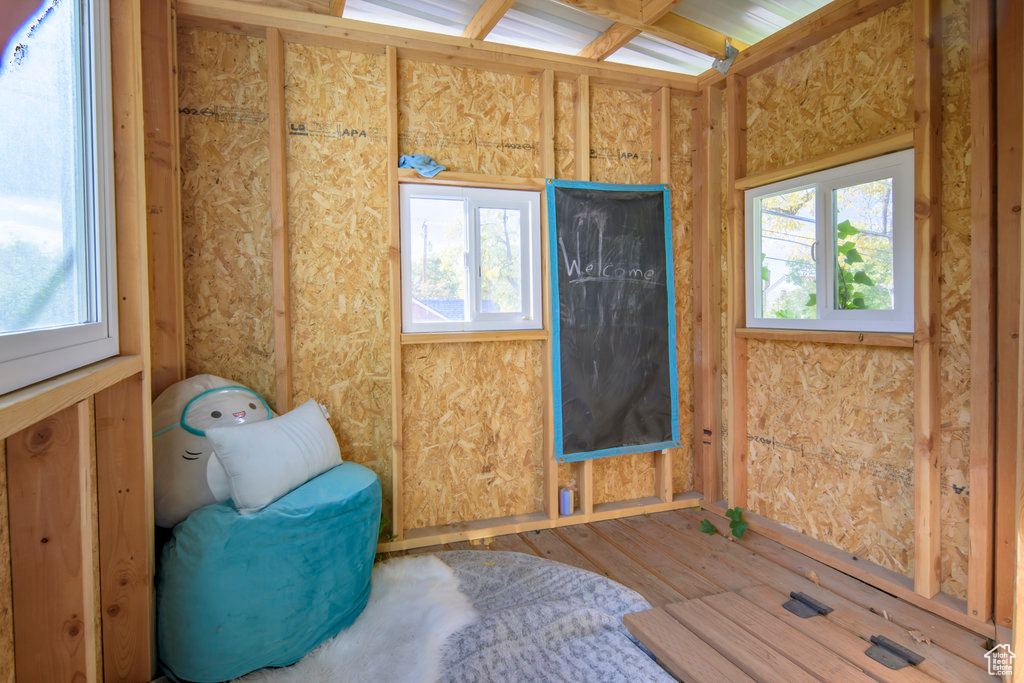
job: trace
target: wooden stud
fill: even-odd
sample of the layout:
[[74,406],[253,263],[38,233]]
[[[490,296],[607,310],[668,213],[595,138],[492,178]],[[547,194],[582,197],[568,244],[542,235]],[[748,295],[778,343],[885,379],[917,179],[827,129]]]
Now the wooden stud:
[[[590,181],[590,91],[589,76],[581,75],[576,78],[577,86],[574,102],[576,127],[575,146],[575,167],[578,180]],[[585,460],[574,464],[577,493],[577,506],[582,515],[591,515],[594,509],[593,490],[593,460]],[[561,406],[554,406],[554,410],[560,410]]]
[[[146,188],[142,70],[143,66],[141,4],[133,0],[110,0],[110,45],[115,168],[114,185],[116,212],[118,295],[118,329],[120,354],[140,356],[143,370],[129,399],[133,404],[126,408],[135,420],[131,440],[118,443],[112,453],[104,452],[99,477],[106,467],[121,471],[105,481],[118,481],[118,486],[131,487],[133,495],[121,498],[115,515],[101,502],[114,494],[105,490],[100,497],[98,539],[101,549],[114,546],[131,555],[130,565],[100,563],[100,589],[118,577],[118,573],[129,566],[133,577],[117,596],[131,596],[131,614],[119,620],[105,604],[104,618],[112,627],[112,642],[105,644],[105,661],[116,656],[118,664],[108,675],[113,678],[118,670],[131,671],[131,677],[145,680],[152,671],[153,616],[154,608],[151,587],[155,563],[154,552],[150,344],[150,321],[148,297],[148,251],[146,243]],[[122,518],[136,520],[130,527],[118,526]],[[119,555],[103,551],[105,560],[115,560]],[[145,644],[131,647],[128,642]],[[111,648],[114,654],[108,656],[106,649]]]
[[654,88],[667,86],[692,95],[697,94],[697,80],[694,76],[593,60],[534,49],[477,41],[459,36],[444,36],[423,31],[393,27],[376,28],[365,22],[337,18],[328,15],[235,0],[180,0],[177,5],[180,25],[263,37],[267,27],[278,27],[287,42],[325,45],[345,49],[381,54],[386,46],[401,48],[403,58],[437,61],[446,64],[520,73],[535,73],[553,67],[561,73],[590,76],[604,84],[628,88]]
[[138,374],[95,394],[95,436],[97,453],[102,454],[97,466],[103,652],[104,672],[108,680],[145,680],[149,673],[150,642],[153,636],[149,608],[152,580],[152,572],[148,554],[142,548],[153,528],[152,507],[149,491],[152,486],[144,445],[150,442],[150,435],[144,427],[143,409],[148,403],[142,374]]
[[482,4],[462,34],[463,37],[478,40],[483,40],[511,7],[515,0],[485,0]]
[[673,469],[672,450],[664,449],[653,453],[654,462],[655,480],[654,484],[655,488],[654,496],[667,503],[672,501],[674,496],[673,481]]
[[93,543],[90,509],[90,418],[88,402],[82,401],[7,439],[7,461],[14,618],[15,665],[25,678],[50,681],[72,680],[95,681],[100,677],[96,649]]
[[694,240],[693,303],[694,329],[694,427],[693,442],[695,486],[708,501],[718,501],[722,495],[721,456],[721,321],[721,221],[722,93],[720,88],[708,87],[697,101],[694,120]]
[[994,247],[995,149],[994,95],[995,53],[992,2],[984,0],[970,5],[971,171],[971,377],[969,541],[967,601],[968,614],[983,622],[992,617],[993,563],[994,491],[995,371],[995,251]]
[[913,131],[902,132],[865,143],[856,145],[834,152],[823,154],[805,161],[743,177],[737,180],[736,189],[746,190],[832,168],[911,148],[915,145]]
[[939,593],[941,577],[940,530],[939,411],[939,337],[940,333],[939,270],[941,247],[941,0],[914,0],[914,104],[915,222],[914,257],[915,261],[914,390],[914,463],[915,520],[914,559],[915,591],[926,598]]
[[[1016,442],[1015,446],[1016,464],[1015,477],[1016,481],[1015,494],[1015,575],[1012,620],[1013,625],[1011,650],[1024,652],[1024,402],[1018,402],[1016,413]],[[1019,277],[1019,284],[1017,290],[1019,300],[1017,345],[1018,355],[1017,384],[1018,388],[1024,387],[1024,272]],[[1019,663],[1014,669],[1013,682],[1022,680]],[[1021,239],[1019,250],[1020,262],[1024,264],[1024,239]],[[1012,144],[1021,145],[1024,141],[1019,130]],[[1018,92],[1018,104],[1024,112],[1024,103],[1019,96],[1023,89]],[[1018,85],[1024,85],[1024,77],[1017,81]],[[1019,24],[1024,30],[1024,20]]]
[[586,460],[574,463],[574,467],[577,487],[577,505],[581,514],[588,518],[594,513],[593,460]]
[[278,28],[268,28],[266,34],[267,96],[269,139],[271,241],[274,329],[276,410],[282,414],[291,410],[292,403],[291,319],[290,312],[290,269],[288,227],[287,143],[285,109],[284,43]]
[[345,0],[330,0],[329,11],[330,14],[335,17],[342,17],[343,15],[345,4]]
[[590,90],[589,75],[580,75],[577,79],[577,89],[574,100],[576,128],[575,145],[575,157],[578,180],[590,181]]
[[728,498],[730,505],[747,508],[748,447],[747,436],[747,340],[737,335],[736,330],[746,326],[744,194],[736,188],[736,180],[746,175],[747,85],[745,76],[729,75],[726,87],[728,98],[728,201],[727,205],[729,240],[728,264],[729,280],[729,323],[730,363],[728,376],[730,417],[728,427],[728,444],[730,472]]
[[389,274],[391,305],[391,330],[392,470],[392,532],[399,541],[404,537],[403,492],[403,466],[402,353],[401,344],[402,324],[400,199],[397,167],[399,155],[398,124],[398,80],[397,51],[396,47],[388,46],[386,51],[387,69],[387,158],[386,166],[388,177],[390,238],[389,259]]
[[179,153],[177,56],[174,11],[170,0],[156,0],[141,4],[144,105],[147,227],[152,385],[154,397],[172,384],[185,378],[185,349]]
[[671,91],[668,87],[663,87],[652,94],[652,183],[669,184],[671,179]]
[[[671,91],[668,87],[660,89],[652,94],[652,167],[651,174],[653,183],[662,184],[671,184]],[[671,450],[664,449],[653,453],[655,487],[654,496],[666,502],[671,502],[673,498],[672,468],[673,458]]]
[[[546,192],[542,192],[541,220],[542,272],[546,275],[542,278],[543,326],[545,334],[543,370],[545,390],[543,412],[543,503],[548,519],[557,519],[559,515],[558,486],[558,464],[555,458],[554,434],[553,371],[553,350],[551,336],[551,296],[548,274],[550,266],[548,213]],[[541,76],[540,98],[540,172],[546,178],[554,178],[556,173],[554,143],[555,113],[554,74],[553,70],[545,70]]]
[[1021,400],[1021,388],[1016,379],[1015,371],[1019,362],[1019,327],[1020,323],[1018,281],[1021,270],[1020,248],[1021,244],[1022,164],[1020,132],[1024,126],[1024,117],[1017,88],[1005,84],[1020,84],[1024,78],[1024,3],[1007,0],[997,0],[995,26],[996,51],[999,57],[996,61],[996,136],[996,292],[996,392],[994,533],[994,590],[993,619],[997,625],[1011,626],[1014,602],[1017,441],[1016,409]]

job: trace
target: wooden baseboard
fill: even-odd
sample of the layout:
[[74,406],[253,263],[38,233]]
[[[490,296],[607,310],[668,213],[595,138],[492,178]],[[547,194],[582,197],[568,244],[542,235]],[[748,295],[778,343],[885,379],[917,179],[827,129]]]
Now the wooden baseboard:
[[378,552],[390,552],[464,541],[469,541],[516,533],[520,533],[646,514],[696,507],[700,505],[703,499],[697,491],[674,495],[672,502],[665,502],[655,496],[594,505],[593,513],[585,514],[580,512],[551,519],[543,511],[501,518],[495,518],[408,530],[402,539],[378,544]]

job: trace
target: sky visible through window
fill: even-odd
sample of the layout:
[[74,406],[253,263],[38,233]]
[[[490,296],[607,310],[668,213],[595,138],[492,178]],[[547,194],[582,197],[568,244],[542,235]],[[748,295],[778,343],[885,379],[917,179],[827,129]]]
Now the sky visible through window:
[[81,154],[78,126],[78,35],[75,26],[75,3],[70,0],[52,0],[12,37],[0,63],[0,165],[0,333],[73,324],[89,318],[79,300],[84,296],[80,266],[84,209],[81,197],[82,170],[76,167]]

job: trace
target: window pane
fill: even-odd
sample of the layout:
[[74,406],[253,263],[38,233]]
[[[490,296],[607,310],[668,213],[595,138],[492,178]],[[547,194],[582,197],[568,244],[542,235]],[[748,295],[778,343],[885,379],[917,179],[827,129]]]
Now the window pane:
[[465,207],[463,199],[414,198],[410,198],[410,253],[412,306],[411,319],[415,322],[467,321],[466,300],[465,244],[466,240]]
[[834,197],[836,250],[835,256],[835,307],[839,310],[892,310],[894,298],[893,261],[893,178],[887,178],[834,190]]
[[522,312],[522,288],[521,211],[517,209],[481,208],[478,212],[480,255],[480,309],[481,313],[500,312]]
[[761,235],[761,250],[760,257],[762,318],[816,318],[816,268],[813,256],[813,247],[816,240],[816,216],[815,189],[811,187],[760,199],[755,208],[760,214]]
[[0,64],[0,90],[4,99],[0,112],[0,307],[0,333],[41,329],[87,322],[97,319],[90,302],[89,258],[95,238],[95,227],[86,222],[83,106],[76,10],[79,3],[68,0],[50,0],[25,28],[13,36]]

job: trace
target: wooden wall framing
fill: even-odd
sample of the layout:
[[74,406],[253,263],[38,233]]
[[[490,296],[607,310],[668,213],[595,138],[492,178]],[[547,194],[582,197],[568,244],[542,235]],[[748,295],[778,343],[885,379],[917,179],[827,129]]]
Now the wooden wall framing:
[[[914,13],[915,79],[914,105],[916,165],[916,310],[918,315],[913,342],[915,353],[915,504],[917,569],[914,582],[851,555],[787,530],[769,520],[752,515],[752,526],[799,550],[980,632],[989,627],[984,601],[989,593],[985,583],[991,554],[986,555],[985,536],[991,533],[991,510],[985,484],[992,475],[984,453],[985,429],[971,436],[979,441],[972,451],[972,485],[970,535],[973,550],[968,572],[970,600],[964,601],[940,592],[939,421],[939,296],[941,139],[942,37],[939,3],[931,0],[909,0]],[[723,77],[701,78],[704,89],[724,82],[729,104],[727,206],[729,232],[728,367],[728,463],[730,468],[728,504],[746,507],[747,428],[746,383],[746,338],[911,346],[910,335],[848,339],[832,332],[818,335],[768,334],[744,329],[743,242],[742,190],[793,175],[786,168],[759,170],[747,179],[744,154],[746,78],[792,54],[781,51],[766,58],[754,53]],[[872,3],[860,9],[865,15],[852,22],[842,8],[851,9],[853,4],[836,3],[827,9],[842,20],[829,27],[800,22],[772,39],[801,43],[793,52],[808,46],[802,41],[820,40],[899,3]],[[908,147],[910,136],[897,134],[789,166],[795,174],[852,162],[874,147],[871,156]],[[992,254],[983,237],[971,243],[976,277],[972,296],[975,309],[991,305],[991,285],[986,291],[984,263]],[[974,353],[975,376],[983,379],[973,386],[977,396],[985,396],[986,359],[983,348]],[[973,67],[974,85],[983,97],[985,78],[991,79],[990,62]],[[975,194],[979,183],[990,182],[983,155],[981,167],[975,166]],[[695,386],[702,387],[711,382],[713,369],[698,368]],[[986,402],[978,401],[971,409],[984,420]],[[984,209],[979,207],[976,230],[984,230]],[[973,133],[983,142],[991,133],[981,128]],[[979,60],[986,49],[984,41],[975,48]],[[703,268],[713,268],[705,255]],[[700,432],[694,434],[695,445],[700,443]],[[985,28],[976,28],[979,40]],[[972,106],[981,109],[975,96]]]
[[[723,180],[716,162],[724,142],[728,149],[727,179],[730,272],[727,309],[728,407],[727,479],[718,468],[721,353],[710,311],[718,310],[722,297],[718,278],[701,276],[695,289],[694,322],[695,326],[694,383],[696,395],[712,405],[696,404],[692,450],[695,455],[697,487],[710,503],[725,495],[730,505],[747,505],[747,339],[761,337],[745,327],[743,272],[743,189],[762,181],[766,174],[797,172],[804,161],[780,169],[746,168],[746,80],[759,71],[856,24],[900,4],[900,0],[861,2],[842,0],[800,22],[738,60],[728,77],[702,76],[694,130],[697,199],[694,203],[698,273],[717,273],[721,245],[714,240],[720,215],[716,199]],[[824,167],[914,144],[918,159],[918,263],[928,267],[918,270],[918,319],[914,335],[817,335],[814,342],[915,348],[915,385],[916,546],[919,571],[914,582],[870,568],[858,570],[868,580],[977,629],[985,620],[984,560],[971,560],[971,619],[963,602],[940,593],[939,541],[938,398],[939,316],[939,151],[940,36],[937,4],[931,0],[908,0],[915,10],[915,133],[898,132],[806,162]],[[396,74],[400,58],[526,74],[539,82],[540,177],[552,177],[559,152],[552,141],[559,113],[552,113],[555,92],[565,87],[574,91],[574,176],[586,180],[603,167],[591,159],[592,93],[605,87],[625,88],[624,75],[616,70],[595,71],[572,60],[539,63],[536,55],[514,51],[485,53],[455,40],[430,43],[414,32],[391,38],[356,30],[341,20],[313,20],[294,11],[258,8],[229,0],[194,0],[180,5],[188,25],[261,35],[279,30],[281,39],[383,54]],[[558,468],[552,460],[549,444],[552,406],[545,404],[542,509],[534,513],[421,528],[409,528],[402,507],[402,376],[392,373],[393,516],[398,540],[381,548],[403,548],[546,527],[693,503],[694,494],[674,494],[670,487],[672,459],[664,454],[652,455],[653,497],[604,505],[595,502],[594,463],[573,465],[582,510],[568,520],[555,515]],[[672,90],[690,97],[698,90],[686,79],[659,83],[647,74],[630,85],[650,92],[652,131],[651,179],[660,179],[672,171],[666,153],[665,114],[671,108]],[[983,542],[973,553],[984,555],[984,479],[988,475],[980,449],[972,447],[972,485],[980,494],[972,498],[971,539]],[[392,367],[402,368],[403,345],[428,342],[400,334],[398,267],[392,265]],[[538,178],[451,172],[434,181],[492,186],[532,186]],[[397,252],[397,187],[411,179],[395,172],[388,163],[392,260]],[[815,552],[845,570],[850,570],[851,558],[818,548]],[[386,132],[391,158],[399,151],[396,113]],[[398,75],[388,78],[389,115],[399,102]],[[975,303],[984,305],[980,285],[975,288]],[[726,109],[729,128],[716,125]],[[544,364],[545,383],[550,381],[550,365]],[[772,534],[769,520],[756,522]],[[981,254],[983,248],[974,244],[971,253]],[[549,355],[551,342],[540,336]],[[975,362],[985,362],[979,350]]]
[[[157,194],[147,213],[145,166],[167,172],[173,167],[173,150],[165,144],[145,163],[145,131],[168,131],[166,110],[144,125],[143,98],[155,95],[155,102],[167,104],[167,92],[142,89],[143,60],[167,66],[171,18],[166,5],[144,18],[138,1],[110,0],[116,245],[117,249],[119,355],[0,397],[0,485],[0,559],[6,567],[0,571],[0,680],[148,681],[153,675],[153,516],[152,512],[150,327],[163,321],[173,324],[173,305],[168,318],[150,317],[146,213],[161,236],[173,233],[173,194]],[[168,336],[157,344],[174,349],[176,332],[167,328]],[[161,376],[174,375],[178,370],[173,363],[161,367]],[[145,58],[142,49],[144,31],[148,44]]]

